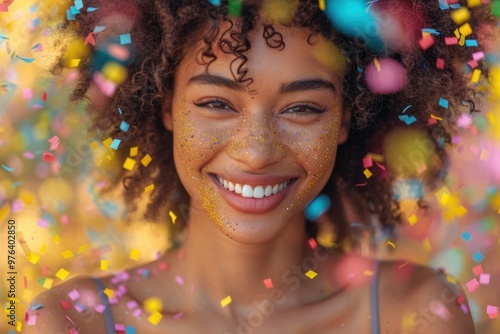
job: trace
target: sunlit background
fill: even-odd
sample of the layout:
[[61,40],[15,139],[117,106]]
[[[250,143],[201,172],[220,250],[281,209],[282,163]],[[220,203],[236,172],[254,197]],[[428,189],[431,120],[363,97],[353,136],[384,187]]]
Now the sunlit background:
[[[49,5],[30,0],[0,1],[0,245],[2,280],[0,287],[0,302],[7,308],[9,287],[6,280],[8,271],[16,271],[16,291],[17,319],[15,327],[8,325],[9,317],[3,316],[0,322],[0,333],[13,333],[22,331],[24,312],[37,294],[79,274],[103,274],[155,259],[168,246],[169,219],[157,224],[146,224],[140,220],[128,225],[120,220],[122,210],[119,201],[96,195],[100,184],[91,178],[91,169],[95,168],[96,146],[85,132],[87,121],[81,107],[68,105],[68,96],[75,74],[70,71],[64,76],[55,78],[49,74],[48,69],[54,54],[54,28],[57,20],[66,15],[67,5],[53,0]],[[385,258],[400,258],[445,269],[460,280],[465,287],[478,333],[500,333],[498,310],[500,306],[500,109],[500,67],[495,67],[490,82],[477,82],[478,86],[488,85],[493,88],[489,98],[480,108],[483,113],[462,121],[463,132],[454,138],[455,146],[451,148],[452,165],[445,184],[426,196],[431,208],[425,213],[410,202],[404,204],[407,209],[405,227],[400,238],[383,242],[375,255]],[[14,270],[7,267],[7,235],[9,218],[15,221],[17,243]],[[500,54],[492,51],[487,57],[492,62],[499,60]]]

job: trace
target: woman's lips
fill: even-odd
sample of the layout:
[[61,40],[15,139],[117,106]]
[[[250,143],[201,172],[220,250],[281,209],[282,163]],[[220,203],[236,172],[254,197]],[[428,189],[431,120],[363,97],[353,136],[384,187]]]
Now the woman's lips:
[[273,209],[281,203],[286,196],[291,187],[296,180],[296,178],[291,178],[282,182],[257,185],[252,186],[248,184],[228,181],[215,174],[210,174],[217,187],[222,197],[230,206],[239,211],[246,213],[264,213]]

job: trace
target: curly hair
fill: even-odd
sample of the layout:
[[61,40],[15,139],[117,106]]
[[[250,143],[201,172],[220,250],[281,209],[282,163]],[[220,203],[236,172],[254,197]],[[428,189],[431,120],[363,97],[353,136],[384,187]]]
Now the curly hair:
[[[195,44],[202,41],[205,46],[196,59],[208,66],[216,57],[211,49],[215,41],[223,52],[236,55],[231,67],[235,80],[249,84],[253,81],[246,73],[246,52],[252,47],[248,36],[268,1],[223,1],[218,5],[198,0],[140,0],[114,1],[86,0],[86,8],[98,8],[94,11],[82,9],[60,28],[73,38],[87,39],[95,37],[95,43],[86,43],[90,51],[82,56],[78,67],[80,78],[71,98],[75,101],[88,100],[87,110],[92,117],[91,132],[102,138],[122,139],[122,144],[114,157],[121,163],[129,157],[129,148],[137,146],[140,150],[134,161],[140,161],[148,155],[154,157],[150,163],[138,164],[128,170],[121,168],[110,173],[107,189],[115,189],[123,182],[124,198],[130,212],[134,212],[146,186],[154,184],[147,207],[146,218],[154,220],[169,207],[187,200],[175,170],[172,151],[172,134],[165,130],[162,121],[162,107],[171,102],[175,71],[179,63]],[[474,112],[479,98],[463,66],[479,48],[446,44],[445,37],[454,35],[457,25],[450,17],[450,9],[440,8],[438,1],[418,0],[381,0],[374,3],[371,9],[383,17],[384,11],[407,11],[416,18],[414,32],[408,32],[409,44],[404,47],[380,50],[368,47],[366,37],[352,36],[336,29],[317,0],[283,0],[273,2],[287,5],[289,17],[283,22],[264,22],[264,37],[269,47],[280,49],[286,48],[286,42],[275,28],[276,23],[297,27],[305,27],[311,29],[310,44],[319,33],[341,49],[348,61],[343,87],[344,103],[351,110],[351,133],[346,143],[339,146],[337,162],[330,180],[323,191],[331,197],[333,204],[328,213],[338,221],[336,243],[350,239],[352,232],[340,203],[347,192],[362,212],[376,217],[383,228],[390,233],[402,219],[397,197],[392,192],[392,183],[399,177],[385,168],[372,168],[373,177],[367,180],[362,161],[369,153],[383,154],[384,137],[393,129],[403,125],[398,116],[409,105],[415,120],[411,127],[425,132],[435,148],[435,168],[429,168],[425,175],[430,184],[435,184],[443,178],[447,163],[446,146],[450,141],[456,119],[463,111]],[[366,83],[364,70],[379,57],[389,57],[400,63],[408,73],[405,88],[391,94],[378,94],[372,91]],[[125,80],[103,99],[96,99],[96,95],[104,94],[93,88],[97,75],[109,58],[125,67],[128,73]],[[127,59],[116,59],[105,49],[114,44],[120,45],[119,35],[130,34],[132,43],[126,46],[131,56]],[[492,22],[487,5],[470,8],[469,25],[475,29],[483,22]],[[418,42],[423,28],[435,28],[433,35],[434,44],[429,48],[420,47]],[[439,113],[438,102],[441,98],[447,100],[450,107],[443,113]],[[67,60],[62,56],[53,71],[60,72],[67,66]],[[309,224],[308,232],[313,236],[318,232],[314,224]],[[225,31],[219,31],[221,22],[228,22],[231,27]],[[476,68],[487,74],[486,65],[479,63]],[[130,126],[125,133],[120,126],[122,120]],[[429,122],[431,115],[437,115],[440,121]],[[98,26],[106,27],[103,32],[94,32]],[[436,61],[440,61],[446,66],[436,66]]]

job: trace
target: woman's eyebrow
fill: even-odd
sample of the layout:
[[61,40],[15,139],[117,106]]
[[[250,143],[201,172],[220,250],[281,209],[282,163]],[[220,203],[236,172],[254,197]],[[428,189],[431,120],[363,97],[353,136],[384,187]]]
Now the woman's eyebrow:
[[215,85],[221,87],[239,91],[244,91],[245,87],[241,84],[231,79],[221,76],[217,75],[205,74],[200,74],[192,77],[188,80],[188,85],[194,84],[211,85]]
[[287,94],[301,91],[310,90],[326,89],[331,90],[336,94],[336,88],[333,82],[327,80],[314,78],[315,79],[307,79],[294,81],[282,84],[279,91],[280,94]]

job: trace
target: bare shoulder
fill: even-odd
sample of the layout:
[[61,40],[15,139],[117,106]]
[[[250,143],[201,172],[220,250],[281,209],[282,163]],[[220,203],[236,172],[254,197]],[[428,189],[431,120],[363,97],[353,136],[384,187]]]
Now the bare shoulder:
[[91,277],[82,276],[74,278],[39,295],[34,299],[26,313],[26,319],[24,329],[24,333],[28,334],[35,333],[49,333],[56,334],[77,333],[82,334],[90,332],[90,325],[95,329],[104,328],[105,324],[103,315],[95,310],[101,302],[97,290],[95,280]]
[[380,267],[380,282],[379,289],[380,295],[379,302],[381,331],[388,334],[397,333],[409,334],[420,333],[434,334],[433,333],[475,334],[474,326],[464,291],[457,280],[443,271],[424,266],[402,261],[383,261]]

